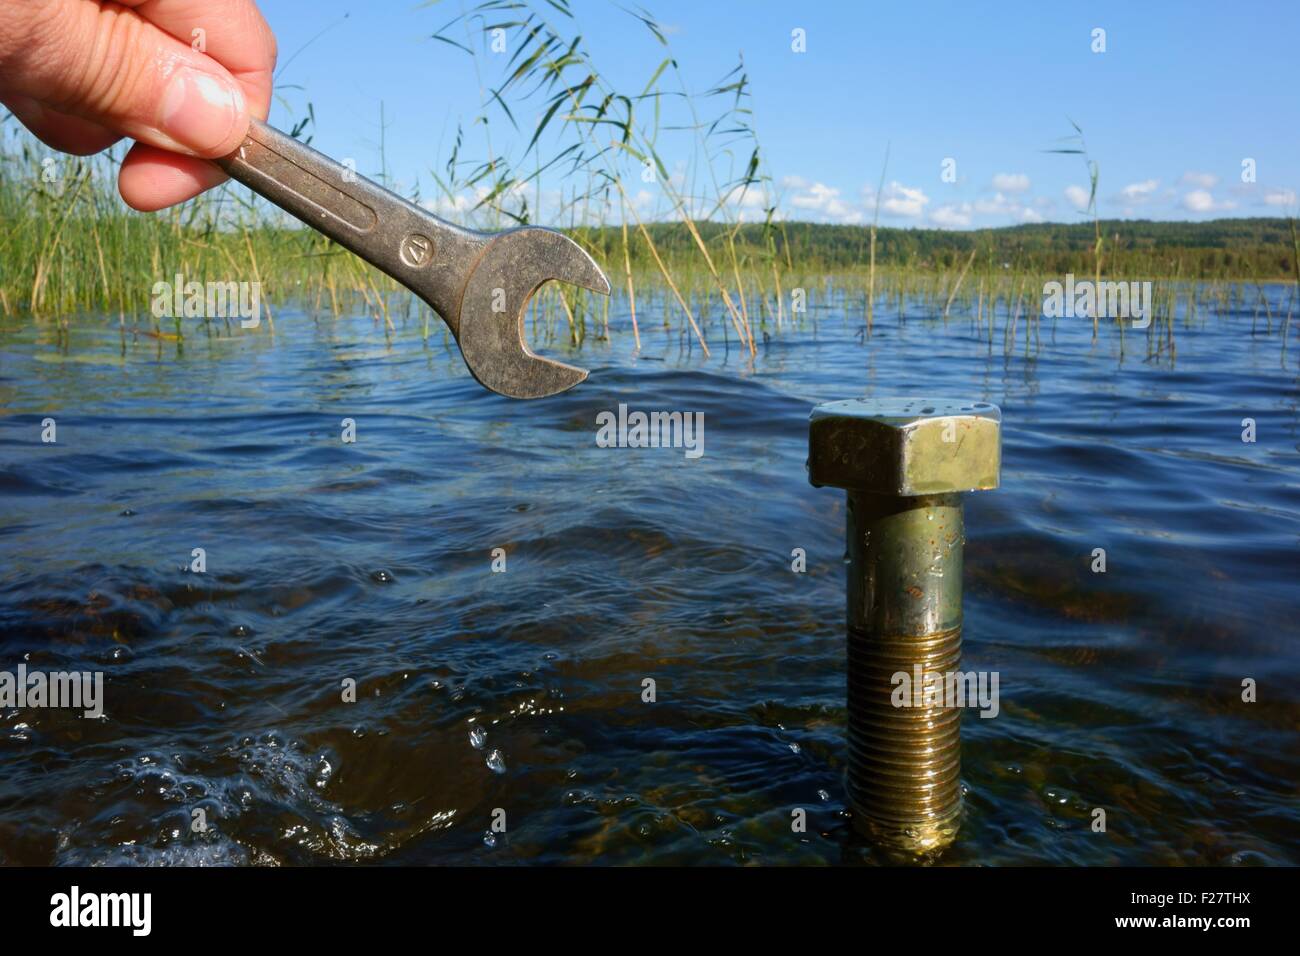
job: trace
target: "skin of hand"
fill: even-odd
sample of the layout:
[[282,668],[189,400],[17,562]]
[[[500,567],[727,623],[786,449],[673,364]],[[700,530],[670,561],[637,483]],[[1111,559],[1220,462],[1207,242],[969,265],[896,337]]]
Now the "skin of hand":
[[125,136],[135,140],[120,167],[119,189],[128,206],[150,212],[184,201],[226,180],[225,174],[204,159],[225,156],[242,144],[251,117],[267,117],[277,52],[275,38],[252,0],[0,0],[0,102],[33,134],[54,149],[80,156],[101,151]]

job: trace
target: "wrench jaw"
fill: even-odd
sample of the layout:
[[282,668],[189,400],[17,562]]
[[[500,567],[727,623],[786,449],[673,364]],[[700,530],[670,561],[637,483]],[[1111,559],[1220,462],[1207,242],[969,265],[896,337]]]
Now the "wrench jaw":
[[587,378],[588,371],[532,353],[524,338],[524,314],[532,294],[548,280],[565,281],[605,295],[611,290],[607,278],[588,254],[567,236],[549,229],[526,227],[493,236],[466,283],[459,310],[457,337],[465,361],[474,378],[488,389],[511,398],[526,399],[548,397],[571,388]]

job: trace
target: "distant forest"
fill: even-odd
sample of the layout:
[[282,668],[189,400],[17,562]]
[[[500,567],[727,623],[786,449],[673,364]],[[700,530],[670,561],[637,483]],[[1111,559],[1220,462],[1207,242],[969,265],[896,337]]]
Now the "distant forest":
[[[1101,220],[1103,273],[1207,279],[1299,279],[1296,268],[1297,251],[1291,220],[1280,218],[1235,218],[1198,222],[1169,222],[1142,220]],[[965,231],[880,227],[877,232],[876,266],[923,271],[948,271],[964,267],[974,249],[978,266],[1047,274],[1087,274],[1093,271],[1094,223],[1071,224],[1042,223]],[[735,243],[751,257],[768,256],[773,248],[781,261],[801,270],[851,269],[867,264],[871,227],[800,222],[740,225]],[[684,225],[677,223],[646,224],[656,244],[668,258],[690,257],[694,242]],[[619,229],[609,226],[588,233],[594,246],[621,250]],[[731,226],[701,222],[697,227],[710,246],[723,241]],[[633,259],[647,255],[639,242],[632,245]]]

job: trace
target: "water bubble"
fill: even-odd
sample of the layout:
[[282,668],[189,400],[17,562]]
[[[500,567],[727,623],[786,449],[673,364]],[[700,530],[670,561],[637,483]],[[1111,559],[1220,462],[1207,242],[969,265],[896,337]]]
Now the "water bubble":
[[371,572],[370,578],[377,583],[391,583],[395,580],[393,575],[388,571],[384,569],[378,569]]
[[481,750],[484,746],[486,741],[487,735],[486,731],[480,727],[475,727],[471,729],[469,736],[470,743],[473,748]]
[[1264,854],[1253,850],[1242,850],[1234,853],[1230,856],[1228,862],[1234,866],[1272,866],[1277,864]]
[[499,750],[494,749],[489,754],[486,761],[487,767],[497,774],[504,774],[506,771],[506,766],[504,758]]
[[484,845],[490,848],[496,847],[497,842],[496,835],[490,831],[485,831],[483,839]]

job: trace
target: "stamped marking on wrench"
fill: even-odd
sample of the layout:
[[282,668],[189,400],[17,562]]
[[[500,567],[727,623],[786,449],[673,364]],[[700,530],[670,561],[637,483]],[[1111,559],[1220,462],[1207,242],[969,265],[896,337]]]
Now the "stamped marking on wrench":
[[399,253],[402,261],[410,267],[417,268],[423,266],[433,257],[433,242],[428,237],[418,233],[413,233],[405,236],[401,241]]

